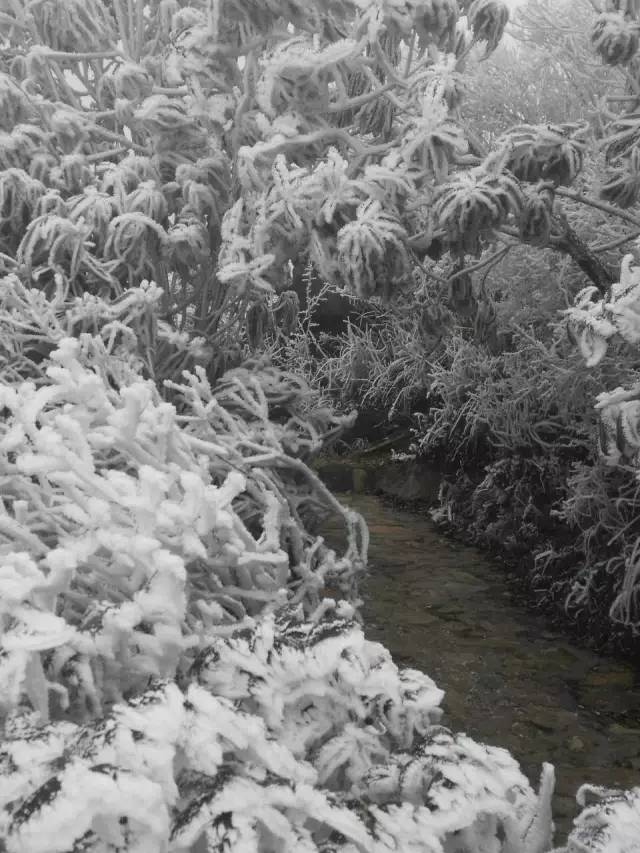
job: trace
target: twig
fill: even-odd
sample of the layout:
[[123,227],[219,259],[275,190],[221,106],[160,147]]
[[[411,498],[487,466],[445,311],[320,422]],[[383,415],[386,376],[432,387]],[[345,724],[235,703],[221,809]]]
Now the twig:
[[591,251],[608,251],[616,248],[640,236],[640,231],[636,231],[628,234],[606,243],[591,246]]
[[122,146],[135,151],[143,155],[149,155],[149,149],[145,147],[133,142],[122,135],[108,130],[98,125],[92,123],[86,127],[90,133],[94,133],[112,141],[117,142]]
[[122,147],[98,152],[84,156],[85,161],[89,163],[112,159],[121,155],[126,154],[131,149]]
[[483,259],[476,263],[459,271],[448,277],[447,281],[450,283],[460,277],[483,268],[489,265],[493,265],[501,260],[511,249],[513,245],[509,245],[499,250],[488,258]]
[[449,279],[439,275],[431,270],[427,268],[424,262],[419,261],[418,263],[421,269],[426,275],[442,284],[448,285]]
[[404,79],[408,78],[410,71],[417,38],[417,34],[414,29],[412,36],[406,61],[404,71]]
[[346,101],[339,102],[329,105],[328,110],[330,114],[335,113],[339,113],[356,109],[364,105],[382,95],[386,94],[396,84],[388,82],[371,92],[365,93],[357,97],[352,98]]
[[359,453],[360,456],[369,455],[392,446],[398,442],[411,435],[408,431],[404,430],[404,431],[381,442],[375,444],[370,447],[366,448]]
[[38,53],[38,57],[59,61],[81,61],[122,57],[124,55],[118,50],[113,50],[109,51],[87,52],[42,51]]

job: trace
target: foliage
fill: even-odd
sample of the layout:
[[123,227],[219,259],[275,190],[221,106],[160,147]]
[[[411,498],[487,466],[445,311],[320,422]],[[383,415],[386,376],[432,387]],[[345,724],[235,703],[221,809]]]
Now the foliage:
[[640,44],[637,33],[629,26],[625,15],[620,12],[610,12],[599,15],[594,24],[592,34],[592,42],[595,49],[607,64],[611,65],[626,64],[633,58]]
[[[627,366],[626,375],[620,370],[614,378],[626,386],[603,391],[596,397],[596,408],[599,413],[599,443],[603,461],[592,468],[578,468],[569,482],[569,493],[562,506],[561,517],[579,532],[576,547],[585,564],[571,584],[567,600],[572,606],[590,609],[596,599],[599,607],[607,600],[611,619],[631,628],[635,633],[639,630],[637,550],[638,480],[640,442],[637,437],[639,412],[638,391],[638,370],[635,358],[628,359],[625,345],[618,345],[616,354]],[[608,350],[620,339],[633,347],[639,340],[637,315],[640,274],[629,254],[622,262],[620,281],[613,285],[607,298],[598,298],[589,288],[578,294],[575,306],[565,311],[565,322],[587,366],[594,367],[607,358]],[[544,569],[559,558],[554,552],[545,556]]]
[[439,300],[427,297],[416,303],[413,299],[404,301],[400,299],[387,306],[371,306],[370,310],[362,314],[358,324],[349,324],[345,336],[326,343],[323,358],[317,365],[316,379],[344,409],[356,403],[361,411],[382,413],[391,422],[407,418],[424,403],[431,379],[429,357],[434,357],[452,323],[452,314]]
[[511,176],[502,172],[502,163],[498,160],[477,169],[461,173],[441,190],[435,198],[434,213],[447,236],[447,241],[461,253],[479,255],[481,251],[481,239],[499,228],[512,214],[519,215],[522,209],[522,197],[519,185]]
[[507,163],[514,175],[523,181],[535,183],[540,180],[549,181],[552,185],[567,185],[573,183],[583,166],[583,148],[579,141],[580,125],[565,124],[556,126],[533,126],[523,125],[510,129],[498,143],[508,149],[509,153]]
[[639,617],[636,578],[637,541],[640,534],[638,522],[638,486],[633,467],[620,465],[610,466],[603,459],[593,463],[575,465],[567,478],[566,493],[556,512],[557,517],[569,527],[570,535],[562,546],[553,542],[548,549],[540,549],[536,556],[534,583],[547,597],[564,605],[579,620],[586,622],[605,637],[619,633],[626,627],[636,634]]
[[[564,310],[563,322],[548,331],[546,342],[517,326],[510,350],[492,357],[476,344],[459,339],[434,371],[430,390],[434,401],[427,415],[418,416],[415,447],[418,452],[446,460],[459,475],[445,484],[436,518],[461,530],[474,541],[529,560],[530,583],[539,599],[564,604],[575,619],[603,641],[638,631],[638,489],[638,366],[629,346],[635,346],[638,272],[630,255],[622,261],[620,280],[603,299],[593,287],[579,292],[573,307]],[[567,345],[572,343],[578,352],[572,355]]]
[[514,336],[512,350],[493,357],[475,342],[454,338],[447,342],[447,357],[433,367],[433,377],[430,389],[433,402],[428,414],[421,417],[417,449],[426,454],[446,452],[452,462],[468,462],[489,457],[495,454],[502,456],[532,448],[541,453],[551,449],[572,454],[585,452],[591,447],[590,402],[598,384],[586,370],[579,372],[577,359],[568,364],[560,343],[546,345],[522,331]]
[[[627,343],[634,343],[637,270],[629,256],[622,264],[621,281],[613,286],[608,298],[598,299],[594,287],[578,294],[574,307],[565,310],[563,322],[543,339],[517,326],[509,350],[492,357],[476,344],[459,339],[435,369],[430,390],[434,400],[427,415],[418,416],[415,447],[418,452],[445,460],[457,476],[446,480],[436,518],[455,527],[476,542],[529,561],[529,584],[539,600],[565,605],[577,621],[604,642],[623,633],[618,626],[635,633],[639,622],[637,574],[637,464],[637,362],[627,354]],[[583,367],[570,352],[569,343],[577,344]],[[618,383],[630,389],[602,392]]]
[[[599,363],[606,353],[609,339],[617,334],[630,344],[637,344],[640,340],[640,268],[633,266],[633,255],[626,255],[622,262],[620,280],[612,286],[608,300],[602,299],[594,288],[583,289],[577,296],[575,305],[566,311],[567,326],[578,345],[581,353],[585,359],[587,366],[593,366]],[[600,402],[600,407],[607,409],[609,400],[603,398]]]
[[[499,457],[471,476],[459,469],[455,477],[447,476],[441,485],[438,506],[431,511],[431,517],[441,527],[452,531],[469,543],[488,549],[490,553],[512,562],[523,589],[532,595],[531,599],[538,606],[547,605],[563,612],[567,593],[566,585],[563,595],[557,591],[556,575],[551,582],[548,575],[543,578],[533,570],[532,556],[546,553],[563,540],[564,529],[552,510],[566,495],[566,483],[569,467],[567,460],[553,454],[527,451]],[[568,583],[575,578],[575,553],[571,552],[573,566],[567,572]],[[553,585],[553,596],[548,590]]]

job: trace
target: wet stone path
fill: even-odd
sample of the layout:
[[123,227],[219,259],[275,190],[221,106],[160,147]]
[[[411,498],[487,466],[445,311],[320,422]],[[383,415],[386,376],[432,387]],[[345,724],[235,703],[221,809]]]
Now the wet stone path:
[[[359,494],[339,494],[339,499],[365,515],[370,531],[369,571],[361,587],[366,636],[381,642],[390,650],[397,664],[417,668],[429,674],[445,692],[443,723],[480,741],[509,749],[536,787],[542,761],[551,761],[556,769],[555,819],[559,838],[563,838],[577,812],[574,794],[581,783],[626,787],[640,784],[640,672],[629,663],[617,661],[578,647],[547,628],[543,619],[521,607],[514,599],[503,570],[473,548],[452,542],[440,534],[425,515],[392,508],[377,497]],[[326,526],[327,540],[335,540],[335,527]]]

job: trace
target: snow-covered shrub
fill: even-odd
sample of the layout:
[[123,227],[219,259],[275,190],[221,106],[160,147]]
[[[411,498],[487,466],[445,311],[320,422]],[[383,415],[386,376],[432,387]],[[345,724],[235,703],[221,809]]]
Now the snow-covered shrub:
[[639,614],[637,581],[638,541],[640,537],[637,473],[632,466],[607,464],[605,456],[588,462],[575,464],[567,477],[566,492],[554,513],[568,529],[563,545],[555,543],[537,553],[534,583],[537,588],[548,590],[548,597],[564,606],[584,627],[588,626],[591,636],[599,642],[637,632]]
[[[340,558],[305,530],[303,516],[323,504],[342,510],[297,456],[320,443],[323,424],[271,419],[270,404],[287,411],[287,401],[305,390],[290,377],[273,371],[231,372],[220,386],[212,389],[201,367],[171,386],[178,407],[164,399],[151,379],[142,378],[137,329],[159,292],[137,288],[116,304],[89,298],[66,310],[39,290],[24,288],[16,277],[2,280],[0,311],[5,376],[15,379],[0,386],[3,419],[0,428],[2,504],[0,519],[3,565],[0,577],[2,624],[1,705],[5,714],[16,709],[26,696],[43,720],[63,714],[77,720],[97,715],[114,702],[141,691],[149,677],[175,677],[210,630],[234,627],[266,606],[287,600],[287,593],[310,609],[318,605],[321,588],[329,579],[348,592],[366,553],[366,535],[358,515],[343,510],[351,534],[347,552]],[[38,366],[23,354],[35,346],[50,354]],[[69,326],[85,322],[90,330],[68,338]]]
[[[603,588],[610,587],[610,615],[613,620],[629,627],[636,633],[640,630],[640,565],[638,561],[640,530],[636,521],[638,514],[637,481],[640,476],[640,380],[635,352],[640,338],[640,268],[636,266],[632,255],[626,255],[621,264],[620,279],[604,297],[588,288],[579,294],[573,307],[564,313],[567,329],[588,366],[605,365],[610,349],[618,360],[618,369],[613,373],[612,380],[625,385],[601,391],[595,398],[595,407],[599,415],[599,445],[603,463],[612,470],[599,472],[596,465],[592,471],[577,469],[561,511],[564,517],[583,526],[582,541],[585,564],[570,594],[570,600],[588,607],[595,596],[601,596]],[[601,553],[596,552],[601,543]]]
[[155,680],[134,699],[114,706],[106,715],[82,725],[63,721],[41,726],[31,713],[14,713],[6,721],[0,794],[3,809],[0,828],[8,853],[63,853],[69,850],[151,853],[210,850],[247,851],[434,851],[504,850],[539,853],[550,844],[549,798],[554,774],[547,766],[538,799],[506,750],[479,745],[438,725],[440,692],[429,678],[413,670],[398,671],[382,646],[365,640],[349,606],[328,603],[305,622],[300,608],[286,607],[204,647],[180,687],[170,680]]

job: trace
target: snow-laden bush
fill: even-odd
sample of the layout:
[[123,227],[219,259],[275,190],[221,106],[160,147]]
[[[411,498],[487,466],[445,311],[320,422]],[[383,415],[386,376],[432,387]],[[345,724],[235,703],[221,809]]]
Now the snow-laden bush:
[[[340,558],[305,530],[302,516],[324,501],[341,509],[295,454],[313,444],[313,426],[270,419],[270,401],[283,408],[301,390],[280,373],[232,371],[218,388],[212,390],[201,368],[171,386],[179,408],[162,398],[153,381],[140,377],[134,316],[154,301],[150,288],[131,290],[120,305],[85,299],[57,322],[55,300],[22,286],[16,278],[5,278],[0,293],[0,315],[5,375],[16,374],[16,381],[0,386],[3,417],[0,429],[2,507],[0,517],[3,563],[0,580],[3,639],[1,707],[7,712],[17,709],[26,695],[43,720],[62,711],[78,720],[97,715],[116,701],[142,690],[149,677],[174,677],[214,627],[228,631],[268,604],[283,603],[289,596],[312,609],[320,600],[319,592],[328,580],[348,591],[365,554],[364,528],[357,514],[342,511],[350,531],[348,551]],[[66,338],[62,327],[81,317],[97,331]],[[35,346],[51,352],[39,366],[24,357],[24,349]]]
[[540,799],[536,797],[508,752],[482,746],[437,724],[442,693],[429,678],[411,669],[399,672],[382,646],[365,640],[347,605],[327,606],[305,622],[300,608],[286,607],[231,637],[219,637],[203,648],[180,688],[170,680],[155,681],[128,703],[115,705],[107,715],[81,725],[63,721],[41,726],[31,714],[12,714],[6,722],[0,795],[4,808],[1,829],[9,853],[63,853],[67,851],[274,851],[465,851],[492,850],[541,851],[549,841],[548,799],[553,773],[547,767]]
[[637,481],[640,477],[640,380],[635,352],[640,339],[640,269],[634,264],[632,255],[626,255],[622,262],[619,280],[603,298],[590,287],[578,294],[575,305],[564,313],[567,331],[578,347],[587,365],[591,367],[605,363],[611,350],[617,359],[617,368],[612,377],[615,382],[624,382],[626,387],[606,388],[597,395],[595,405],[599,418],[599,444],[602,457],[601,464],[592,468],[577,468],[570,482],[569,494],[561,509],[563,517],[581,527],[581,545],[585,560],[584,567],[577,577],[570,594],[571,601],[587,608],[605,593],[612,620],[630,627],[635,634],[640,630],[640,580],[638,505]]

